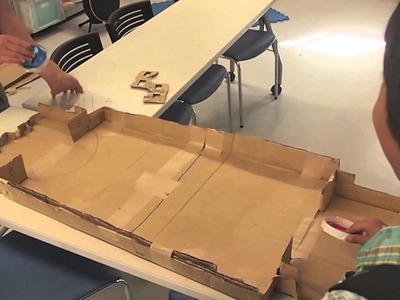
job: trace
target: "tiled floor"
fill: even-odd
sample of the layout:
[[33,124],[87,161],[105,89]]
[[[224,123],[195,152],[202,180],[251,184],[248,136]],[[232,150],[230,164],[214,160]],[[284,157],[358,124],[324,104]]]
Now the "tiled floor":
[[[240,129],[236,119],[235,132],[257,136],[341,159],[342,169],[356,173],[358,183],[376,189],[398,195],[400,186],[384,156],[374,132],[371,119],[371,111],[378,92],[382,76],[382,61],[384,46],[382,39],[386,22],[398,1],[392,0],[295,0],[279,0],[272,6],[290,17],[290,21],[274,24],[273,28],[281,44],[280,50],[284,65],[284,77],[283,92],[279,100],[274,101],[268,92],[273,82],[273,55],[267,52],[256,59],[243,63],[245,128]],[[218,128],[224,130],[228,130],[226,95],[225,87],[223,85],[214,96],[197,106],[199,126]],[[51,52],[62,41],[82,33],[77,24],[86,18],[83,14],[38,35],[34,37]],[[142,289],[143,295],[134,299],[166,299],[166,290],[137,280],[138,284],[149,288]],[[104,46],[111,44],[103,26],[98,24],[94,29],[100,31]],[[238,117],[237,102],[237,83],[233,84],[234,114]]]

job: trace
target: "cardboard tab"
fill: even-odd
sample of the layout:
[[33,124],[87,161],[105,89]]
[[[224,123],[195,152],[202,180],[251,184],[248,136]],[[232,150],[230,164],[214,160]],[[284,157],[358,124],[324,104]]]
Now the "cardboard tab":
[[159,245],[153,243],[150,248],[150,252],[151,260],[162,265],[168,267],[166,268],[172,269],[172,250]]
[[0,177],[8,181],[11,181],[20,184],[26,179],[27,179],[27,176],[22,156],[20,155],[19,155],[5,165],[1,166],[0,169]]
[[68,122],[68,126],[73,142],[75,142],[81,138],[83,136],[90,130],[89,125],[89,119],[86,113],[87,112],[82,112],[74,118],[72,119]]

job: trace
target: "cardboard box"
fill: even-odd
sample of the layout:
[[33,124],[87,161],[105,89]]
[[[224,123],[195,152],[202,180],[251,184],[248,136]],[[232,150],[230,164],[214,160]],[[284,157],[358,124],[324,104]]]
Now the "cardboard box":
[[315,219],[305,219],[294,237],[291,267],[282,268],[282,274],[297,279],[298,299],[321,299],[327,290],[341,280],[346,271],[355,270],[355,262],[360,246],[347,243],[330,236],[321,230],[321,220],[327,216],[340,216],[352,221],[369,218],[379,218],[389,225],[400,225],[400,198],[355,185],[355,176],[338,170],[335,185],[335,193],[326,210],[318,213]]
[[276,274],[281,263],[290,263],[291,239],[303,219],[314,217],[318,210],[326,207],[333,192],[334,174],[338,167],[337,160],[256,138],[229,134],[207,129],[183,126],[158,119],[121,113],[105,107],[88,115],[80,109],[73,113],[41,105],[38,114],[20,126],[18,132],[5,134],[1,137],[0,176],[5,179],[0,182],[1,192],[10,199],[128,251],[239,299],[265,299],[278,283],[287,293],[295,287],[293,278],[286,279]]

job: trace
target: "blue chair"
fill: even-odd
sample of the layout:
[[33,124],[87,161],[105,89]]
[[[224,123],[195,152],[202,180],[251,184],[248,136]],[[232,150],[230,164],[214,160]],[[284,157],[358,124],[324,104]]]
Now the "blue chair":
[[271,46],[275,57],[275,84],[270,88],[276,100],[282,91],[281,83],[282,85],[282,64],[278,48],[278,42],[272,30],[272,28],[268,19],[267,14],[265,14],[260,20],[260,30],[247,30],[222,56],[230,60],[230,71],[229,73],[231,82],[235,79],[235,66],[237,67],[238,73],[239,102],[240,122],[240,127],[243,127],[243,122],[242,101],[243,103],[241,68],[240,62],[252,59],[267,51]]
[[181,101],[178,100],[173,103],[165,112],[160,115],[160,119],[177,123],[183,125],[189,125],[192,120],[193,114],[193,109],[191,105],[185,102]]
[[[100,297],[105,294],[109,295],[111,289],[115,289],[121,293],[124,299],[131,300],[131,295],[128,285],[120,276],[118,271],[101,264],[82,257],[14,231],[13,231],[0,238],[0,299],[24,300],[28,299],[35,300],[74,300]],[[115,293],[112,299],[119,299]]]
[[[160,117],[166,120],[176,122],[187,126],[191,120],[187,121],[189,113],[189,107],[183,103],[190,104],[192,117],[191,118],[194,124],[197,125],[197,120],[196,113],[192,105],[201,102],[205,100],[215,93],[226,77],[228,79],[228,72],[222,65],[214,64],[201,75],[184,93],[177,102],[170,106]],[[142,25],[153,17],[153,13],[150,1],[143,1],[138,3],[129,4],[114,11],[110,16],[106,24],[106,28],[113,43],[133,31],[137,27]],[[232,130],[231,103],[230,83],[227,79],[228,97],[229,125],[231,132]]]

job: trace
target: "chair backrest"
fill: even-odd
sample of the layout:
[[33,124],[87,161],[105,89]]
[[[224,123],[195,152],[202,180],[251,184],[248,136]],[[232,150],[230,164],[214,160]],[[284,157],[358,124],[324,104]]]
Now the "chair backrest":
[[53,61],[65,72],[69,72],[88,60],[103,50],[103,48],[98,32],[95,32],[87,34],[68,40],[56,48],[52,54],[50,58]]
[[152,18],[153,14],[152,7],[150,1],[145,1],[143,2],[129,4],[118,9],[111,14],[107,21],[106,26],[108,32],[112,43],[113,43],[134,30],[136,28]]
[[120,0],[83,0],[83,4],[84,10],[87,15],[89,19],[95,22],[106,22],[111,14],[120,7]]

